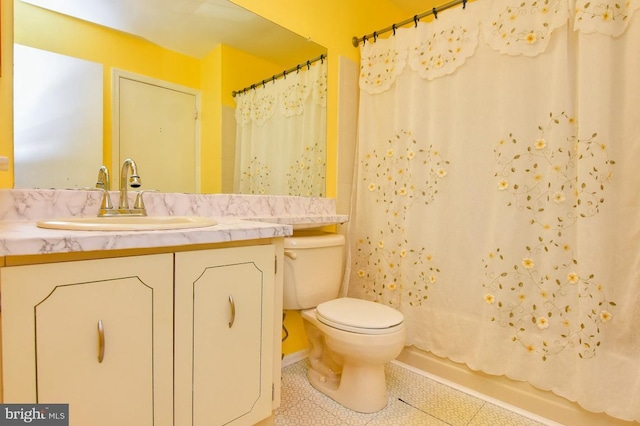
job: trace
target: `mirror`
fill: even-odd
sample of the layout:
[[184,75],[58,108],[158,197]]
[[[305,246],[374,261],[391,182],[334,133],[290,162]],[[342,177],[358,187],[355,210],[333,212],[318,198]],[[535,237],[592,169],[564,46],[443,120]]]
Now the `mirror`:
[[[118,137],[112,134],[112,70],[117,69],[199,90],[202,94],[200,136],[202,192],[233,192],[233,182],[235,154],[235,101],[231,94],[233,90],[238,91],[327,52],[326,48],[310,41],[225,0],[14,0],[14,39],[15,43],[96,63],[103,64],[103,144],[101,156],[107,165],[117,147],[110,144]],[[99,164],[84,183],[74,186],[94,186]],[[111,163],[112,189],[120,171],[115,159]],[[74,163],[56,167],[74,169]],[[16,173],[30,173],[18,169],[21,165],[16,162]],[[111,40],[128,44],[125,49]],[[74,100],[68,97],[59,102],[66,103]],[[274,169],[273,173],[286,173]]]

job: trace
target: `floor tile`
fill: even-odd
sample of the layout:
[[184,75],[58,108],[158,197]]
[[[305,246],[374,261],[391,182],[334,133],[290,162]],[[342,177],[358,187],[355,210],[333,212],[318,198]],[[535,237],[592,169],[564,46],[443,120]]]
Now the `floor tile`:
[[398,390],[399,397],[406,403],[453,426],[465,426],[477,414],[484,404],[484,401],[442,384],[428,378],[409,371],[395,364],[389,364],[387,370],[389,376],[398,378]]
[[471,426],[544,426],[543,424],[518,414],[492,404],[486,403],[468,425]]
[[304,359],[282,369],[282,392],[281,405],[275,415],[274,426],[354,425],[381,426],[504,426],[545,426],[536,421],[446,385],[397,363],[389,363],[385,367],[389,397],[388,406],[378,412],[369,414],[355,412],[344,407],[312,387],[307,378],[308,361]]
[[279,410],[276,414],[274,422],[274,426],[331,425],[343,426],[344,422],[340,419],[332,415],[316,404],[308,400],[303,400],[293,406],[283,410]]
[[390,401],[389,405],[376,416],[371,422],[367,423],[367,426],[447,426],[448,424],[438,419],[411,406],[396,398]]

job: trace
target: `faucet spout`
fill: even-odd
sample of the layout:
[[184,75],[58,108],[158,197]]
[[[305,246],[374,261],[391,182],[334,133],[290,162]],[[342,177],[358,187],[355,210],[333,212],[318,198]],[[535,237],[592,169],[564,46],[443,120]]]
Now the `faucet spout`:
[[133,188],[137,188],[141,186],[141,180],[138,174],[137,166],[134,160],[128,158],[124,160],[121,171],[120,182],[120,188],[119,209],[124,210],[129,210],[128,193],[128,183]]

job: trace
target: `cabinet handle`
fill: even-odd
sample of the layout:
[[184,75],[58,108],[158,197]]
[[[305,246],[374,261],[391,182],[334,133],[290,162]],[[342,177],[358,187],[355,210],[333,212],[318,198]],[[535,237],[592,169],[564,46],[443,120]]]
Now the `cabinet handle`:
[[230,312],[229,323],[229,327],[230,329],[233,325],[235,320],[235,303],[232,295],[229,295],[228,301],[229,299]]
[[104,358],[105,347],[105,343],[104,328],[102,320],[99,320],[97,324],[98,336],[98,362],[101,364]]

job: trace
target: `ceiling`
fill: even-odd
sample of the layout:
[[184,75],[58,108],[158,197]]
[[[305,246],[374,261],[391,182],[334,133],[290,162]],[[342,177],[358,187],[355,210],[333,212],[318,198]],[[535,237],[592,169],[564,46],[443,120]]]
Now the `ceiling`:
[[258,56],[269,58],[275,62],[289,61],[297,54],[291,52],[300,52],[299,56],[306,60],[326,52],[324,48],[307,40],[302,37],[226,0],[20,0],[25,2],[97,24],[139,36],[170,50],[176,51],[192,57],[201,58],[222,43]]
[[[293,59],[305,61],[322,53],[326,53],[326,49],[239,6],[228,0],[20,0],[25,2],[97,24],[139,36],[163,47],[196,58],[202,58],[221,43],[276,62],[285,64]],[[388,0],[407,13],[406,18],[425,12],[436,6],[444,4],[445,0]]]

